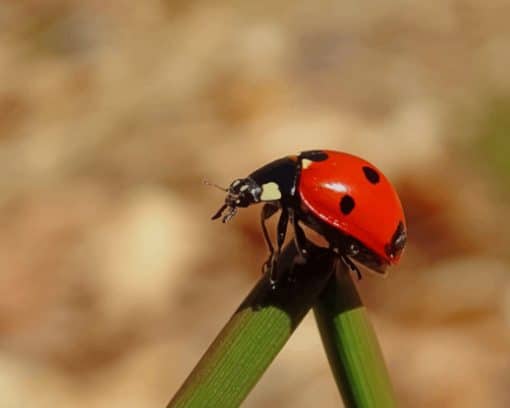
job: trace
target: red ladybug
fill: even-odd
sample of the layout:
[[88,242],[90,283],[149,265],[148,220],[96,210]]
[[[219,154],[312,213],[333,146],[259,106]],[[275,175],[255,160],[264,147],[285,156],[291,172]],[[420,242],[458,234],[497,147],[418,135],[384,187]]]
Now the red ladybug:
[[[327,150],[302,151],[298,156],[288,156],[274,161],[258,169],[245,178],[234,180],[226,191],[227,195],[224,204],[211,219],[220,218],[226,210],[223,222],[229,221],[236,213],[238,207],[247,207],[256,203],[264,202],[261,214],[261,225],[270,253],[263,269],[268,272],[272,284],[276,284],[276,265],[289,223],[294,227],[296,246],[303,257],[307,256],[307,240],[299,222],[303,223],[324,236],[333,251],[339,254],[345,263],[360,276],[359,271],[350,259],[351,258],[378,272],[384,272],[387,266],[398,262],[406,241],[406,225],[402,206],[396,191],[384,175],[372,164],[358,157],[342,152]],[[276,250],[269,237],[265,221],[280,209],[281,213],[277,228]]]

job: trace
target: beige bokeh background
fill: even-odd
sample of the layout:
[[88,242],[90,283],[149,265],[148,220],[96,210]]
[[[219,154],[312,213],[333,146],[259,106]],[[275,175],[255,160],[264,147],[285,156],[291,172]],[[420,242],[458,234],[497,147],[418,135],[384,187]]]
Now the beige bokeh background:
[[[394,181],[407,211],[410,241],[402,263],[385,279],[368,275],[358,285],[377,330],[402,407],[506,407],[510,405],[510,283],[508,250],[510,158],[510,4],[503,0],[472,0],[413,2],[352,2],[270,1],[240,3],[225,1],[5,1],[0,2],[0,393],[1,407],[163,407],[258,277],[266,252],[258,224],[258,207],[242,211],[228,226],[208,221],[223,199],[222,192],[201,185],[203,177],[224,185],[279,156],[311,148],[331,148],[359,154],[376,164]],[[312,318],[308,316],[243,406],[338,407],[341,403]]]

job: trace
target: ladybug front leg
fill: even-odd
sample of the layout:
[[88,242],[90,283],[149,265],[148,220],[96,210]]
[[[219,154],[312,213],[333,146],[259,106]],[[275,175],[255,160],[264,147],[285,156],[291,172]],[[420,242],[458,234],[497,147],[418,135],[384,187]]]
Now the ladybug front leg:
[[263,207],[261,213],[261,225],[264,237],[270,253],[269,259],[271,259],[274,252],[274,248],[270,239],[266,224],[266,220],[272,216],[278,211],[278,207],[272,204],[265,203]]
[[[269,250],[269,254],[268,258],[264,263],[262,269],[263,275],[268,274],[271,286],[275,288],[276,278],[277,260],[283,243],[281,231],[282,223],[286,223],[287,216],[282,214],[278,223],[277,240],[277,249],[276,253],[268,232],[266,224],[266,220],[273,216],[278,211],[279,207],[273,204],[265,203],[261,212],[261,225],[263,232],[263,234]],[[285,235],[283,234],[283,240]]]
[[277,235],[276,250],[272,250],[268,259],[264,265],[264,272],[268,274],[270,283],[273,288],[275,287],[278,280],[278,270],[277,266],[282,247],[285,240],[289,217],[289,214],[287,208],[283,207],[279,220],[277,228]]

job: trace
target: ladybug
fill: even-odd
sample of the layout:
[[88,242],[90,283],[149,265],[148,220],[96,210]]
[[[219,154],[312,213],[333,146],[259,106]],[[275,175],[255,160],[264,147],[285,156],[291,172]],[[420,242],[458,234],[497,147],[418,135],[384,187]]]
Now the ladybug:
[[[331,250],[339,254],[343,262],[361,278],[360,273],[352,259],[377,272],[384,273],[387,267],[398,262],[405,245],[407,236],[405,216],[397,193],[386,177],[372,164],[356,156],[343,152],[328,150],[311,150],[278,159],[263,166],[246,177],[234,180],[227,189],[223,189],[227,194],[224,205],[212,216],[213,220],[220,218],[225,223],[234,217],[238,209],[262,202],[261,226],[270,254],[262,269],[268,274],[272,286],[276,284],[276,266],[289,224],[293,227],[295,244],[301,256],[306,259],[308,242],[300,222],[321,234],[327,241]],[[276,249],[270,238],[265,222],[280,209],[280,216],[277,226]]]

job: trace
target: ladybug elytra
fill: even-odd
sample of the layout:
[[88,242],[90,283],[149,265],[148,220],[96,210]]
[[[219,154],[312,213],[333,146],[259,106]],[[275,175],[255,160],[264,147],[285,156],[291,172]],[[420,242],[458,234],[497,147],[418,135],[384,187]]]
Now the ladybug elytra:
[[[406,223],[401,203],[396,191],[384,175],[372,164],[356,156],[341,152],[328,150],[303,151],[295,156],[288,156],[274,161],[256,170],[245,178],[234,180],[226,191],[227,195],[224,204],[211,219],[222,218],[223,222],[229,221],[236,213],[238,209],[262,202],[261,225],[270,253],[263,270],[268,273],[272,284],[276,284],[276,263],[284,242],[288,225],[293,226],[295,244],[302,257],[307,258],[307,240],[300,222],[322,235],[331,247],[350,268],[360,274],[352,259],[377,272],[384,272],[387,266],[398,262],[406,241]],[[280,209],[281,211],[277,228],[276,249],[271,241],[265,222]]]

